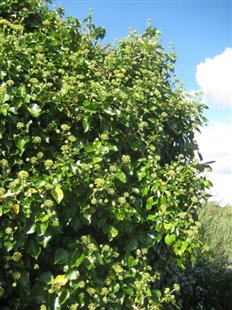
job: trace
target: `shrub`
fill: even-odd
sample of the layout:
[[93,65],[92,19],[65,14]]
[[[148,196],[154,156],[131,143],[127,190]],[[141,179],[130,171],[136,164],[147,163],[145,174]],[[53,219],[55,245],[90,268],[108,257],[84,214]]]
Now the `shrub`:
[[179,274],[180,292],[178,299],[182,301],[182,309],[199,310],[203,309],[206,310],[231,310],[232,298],[231,294],[232,288],[232,270],[227,266],[227,262],[222,260],[219,261],[210,259],[206,257],[202,257],[197,260],[196,264],[192,265],[188,264],[185,271],[181,271]]
[[88,17],[84,23],[71,17],[64,20],[61,9],[56,11],[48,10],[44,2],[37,0],[3,0],[0,5],[1,13],[0,26],[1,58],[0,119],[0,164],[1,169],[0,188],[0,228],[1,250],[0,265],[1,283],[0,292],[2,304],[7,309],[157,309],[176,307],[174,293],[179,289],[175,281],[174,272],[193,256],[198,243],[195,237],[197,229],[196,210],[206,197],[205,189],[210,183],[198,173],[203,168],[194,158],[194,132],[205,120],[202,114],[204,107],[196,98],[187,98],[180,83],[173,76],[175,56],[172,52],[165,52],[160,43],[159,31],[149,26],[142,35],[132,32],[116,46],[102,46],[98,40],[104,36],[104,29],[91,24]]

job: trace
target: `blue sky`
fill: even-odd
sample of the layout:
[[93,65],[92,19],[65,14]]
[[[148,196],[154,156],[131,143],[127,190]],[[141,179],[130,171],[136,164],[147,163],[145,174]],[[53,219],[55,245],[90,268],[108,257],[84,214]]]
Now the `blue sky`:
[[162,1],[152,0],[129,0],[125,1],[121,0],[56,0],[52,3],[61,6],[65,9],[65,16],[74,16],[82,20],[87,16],[90,8],[94,10],[94,25],[105,27],[107,32],[104,42],[109,43],[128,35],[128,30],[131,26],[140,33],[144,31],[148,18],[152,20],[152,25],[162,31],[162,45],[167,49],[170,43],[174,43],[174,50],[178,56],[175,68],[175,73],[184,84],[187,91],[202,90],[206,93],[204,99],[209,108],[205,113],[209,121],[208,127],[202,129],[202,133],[198,138],[198,143],[206,160],[217,160],[210,177],[214,184],[213,197],[222,204],[232,203],[232,192],[230,188],[232,183],[232,146],[231,142],[232,130],[232,112],[231,108],[232,102],[232,23],[231,19],[232,9],[232,1],[214,0],[209,1],[199,0]]

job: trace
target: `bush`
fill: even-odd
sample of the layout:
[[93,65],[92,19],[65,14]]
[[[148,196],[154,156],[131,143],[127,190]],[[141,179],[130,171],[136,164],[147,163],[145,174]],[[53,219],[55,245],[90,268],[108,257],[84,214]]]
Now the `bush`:
[[116,46],[102,46],[98,40],[104,36],[104,29],[91,24],[88,17],[84,23],[74,18],[62,19],[62,10],[52,11],[40,0],[1,1],[0,37],[2,60],[0,75],[1,82],[0,95],[0,165],[1,169],[0,188],[0,234],[1,244],[0,271],[1,278],[0,295],[3,309],[153,309],[169,309],[176,307],[174,294],[178,289],[174,274],[178,268],[182,268],[185,260],[190,260],[199,244],[195,237],[197,232],[196,211],[205,197],[205,189],[210,183],[199,173],[204,167],[194,159],[194,132],[205,120],[201,113],[205,107],[193,98],[187,98],[181,86],[173,76],[175,56],[172,52],[165,52],[160,44],[159,31],[148,26],[143,36],[133,32]]
[[179,277],[180,286],[181,288],[180,293],[179,300],[182,300],[182,309],[199,310],[203,309],[206,310],[231,310],[232,298],[231,292],[232,290],[232,272],[231,268],[228,268],[226,261],[221,261],[213,260],[205,257],[203,258],[199,258],[195,265],[192,266],[188,264],[185,271],[180,272]]

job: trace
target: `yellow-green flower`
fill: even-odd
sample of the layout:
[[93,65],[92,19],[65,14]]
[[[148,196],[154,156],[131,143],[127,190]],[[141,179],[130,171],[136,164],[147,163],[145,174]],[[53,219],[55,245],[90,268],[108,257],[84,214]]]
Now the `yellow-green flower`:
[[7,227],[5,230],[5,233],[9,235],[12,234],[13,231],[11,227]]
[[45,168],[48,169],[52,167],[54,163],[53,164],[53,160],[49,159],[47,159],[44,164]]
[[129,155],[123,155],[122,158],[122,162],[123,164],[127,164],[131,162],[131,159]]
[[83,288],[85,287],[85,282],[83,280],[78,283],[78,287]]
[[8,165],[8,161],[6,159],[2,159],[1,161],[0,159],[0,163],[3,167],[7,167]]
[[22,258],[22,253],[20,252],[15,252],[12,257],[13,260],[17,262]]
[[49,200],[45,200],[44,205],[45,207],[49,208],[53,207],[54,203],[52,200],[48,199]]
[[24,126],[25,125],[21,122],[19,122],[16,124],[16,128],[19,129],[23,128]]
[[119,196],[118,201],[121,205],[125,203],[126,201],[125,197],[120,197]]
[[29,176],[28,172],[24,170],[21,170],[18,174],[18,178],[22,180],[26,180]]
[[41,142],[41,137],[37,136],[33,137],[33,138],[32,142],[36,144],[40,144]]
[[61,127],[62,130],[64,131],[68,131],[70,128],[70,126],[66,124],[62,124]]
[[21,276],[20,272],[17,271],[12,274],[12,275],[14,279],[14,280],[18,280],[22,277]]
[[98,187],[103,187],[105,184],[105,180],[102,178],[97,178],[97,180],[96,178],[94,182],[96,186],[97,187],[100,188]]

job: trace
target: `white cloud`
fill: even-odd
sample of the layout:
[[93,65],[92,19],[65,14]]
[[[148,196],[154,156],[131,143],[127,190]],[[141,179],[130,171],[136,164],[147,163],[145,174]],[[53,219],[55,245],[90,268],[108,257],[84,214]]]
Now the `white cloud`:
[[219,122],[216,122],[208,127],[202,128],[201,134],[196,134],[196,139],[198,143],[200,151],[203,157],[203,162],[212,161],[217,161],[211,165],[213,171],[209,173],[209,178],[213,184],[213,188],[211,190],[212,198],[210,199],[219,202],[223,206],[228,204],[232,205],[232,142],[231,138],[232,134],[232,124],[228,124]]
[[205,95],[204,98],[205,102],[209,107],[222,108],[227,108],[231,106],[232,102],[232,48],[226,48],[224,52],[212,58],[208,58],[203,62],[197,65],[196,76],[197,83],[198,83]]

